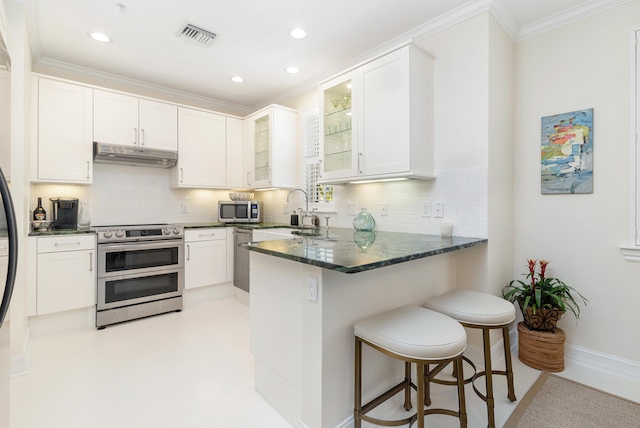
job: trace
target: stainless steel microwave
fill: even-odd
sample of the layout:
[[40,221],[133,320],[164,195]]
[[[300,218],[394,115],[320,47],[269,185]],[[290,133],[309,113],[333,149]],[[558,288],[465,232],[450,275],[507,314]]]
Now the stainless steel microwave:
[[244,222],[257,223],[261,221],[261,204],[257,201],[219,201],[218,208],[219,222],[230,222],[237,223]]

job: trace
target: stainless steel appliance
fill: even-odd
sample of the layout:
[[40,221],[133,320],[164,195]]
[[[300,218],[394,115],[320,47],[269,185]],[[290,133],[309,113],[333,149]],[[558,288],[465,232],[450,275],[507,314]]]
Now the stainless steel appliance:
[[174,167],[177,163],[178,154],[177,151],[173,151],[154,149],[142,146],[143,147],[126,146],[94,142],[94,163],[113,164],[148,167],[167,168]]
[[[3,228],[0,232],[0,290],[2,297],[0,305],[0,426],[8,426],[9,402],[10,343],[10,323],[5,321],[12,295],[16,276],[17,266],[18,237],[16,219],[12,198],[4,174],[0,167],[0,203],[3,207],[0,211],[0,224]],[[6,279],[4,273],[6,268]]]
[[234,286],[248,292],[250,291],[250,281],[249,277],[250,259],[250,254],[248,249],[242,245],[253,241],[253,231],[236,228],[234,234],[235,253],[234,256]]
[[98,250],[96,327],[103,328],[107,325],[167,312],[183,310],[184,271],[183,253],[184,249],[184,230],[182,226],[166,225],[139,225],[94,227],[97,234]]
[[257,223],[261,221],[261,203],[257,201],[219,201],[218,207],[219,219],[220,222],[238,223],[243,222]]
[[78,207],[78,198],[68,198],[56,197],[49,200],[52,202],[52,211],[53,225],[54,229],[77,229]]

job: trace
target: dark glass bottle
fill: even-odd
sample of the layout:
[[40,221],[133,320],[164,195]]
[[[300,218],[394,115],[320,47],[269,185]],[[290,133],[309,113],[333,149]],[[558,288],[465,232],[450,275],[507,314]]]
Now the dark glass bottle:
[[46,219],[46,212],[42,206],[42,198],[38,196],[38,205],[33,212],[33,220],[40,221],[42,221]]

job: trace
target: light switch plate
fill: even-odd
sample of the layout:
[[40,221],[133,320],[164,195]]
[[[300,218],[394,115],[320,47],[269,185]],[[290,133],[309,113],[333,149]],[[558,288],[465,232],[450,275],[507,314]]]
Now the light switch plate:
[[434,212],[435,210],[434,217],[439,218],[445,217],[444,216],[444,203],[442,202],[436,202]]
[[431,202],[427,201],[423,201],[421,204],[421,216],[424,217],[431,217]]
[[309,276],[308,279],[308,289],[307,300],[317,304],[318,301],[318,279],[314,277]]

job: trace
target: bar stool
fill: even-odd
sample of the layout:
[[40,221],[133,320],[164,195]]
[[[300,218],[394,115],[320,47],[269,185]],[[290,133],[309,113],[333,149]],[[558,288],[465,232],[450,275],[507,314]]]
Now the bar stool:
[[[484,370],[475,374],[466,382],[472,381],[474,392],[487,403],[488,424],[491,428],[495,427],[493,384],[493,375],[502,375],[506,376],[508,391],[507,397],[511,401],[516,401],[514,390],[514,385],[508,325],[515,319],[516,312],[513,304],[502,298],[485,293],[468,290],[454,289],[427,301],[422,306],[449,316],[468,328],[481,329],[483,334],[484,362]],[[492,370],[491,354],[490,329],[501,329],[503,334],[505,365],[505,371]],[[481,393],[475,386],[475,380],[485,375],[486,395]]]
[[[467,427],[467,419],[464,392],[464,380],[462,370],[462,354],[466,347],[466,332],[460,323],[445,315],[417,306],[407,305],[359,321],[354,325],[355,343],[355,385],[354,428],[360,428],[363,420],[377,425],[392,426],[411,424],[416,421],[418,428],[424,428],[425,414],[442,414],[457,417],[462,428]],[[380,352],[396,359],[404,361],[405,378],[395,386],[362,406],[362,343]],[[425,378],[425,365],[428,373],[428,364],[437,364],[436,368],[445,366],[453,362],[458,369],[458,411],[436,408],[424,410],[424,403],[428,401]],[[367,413],[398,393],[404,390],[404,407],[407,411],[411,409],[411,388],[417,390],[417,398],[418,408],[415,414],[405,419],[390,421],[367,416]],[[417,363],[417,387],[411,380],[411,363]]]

